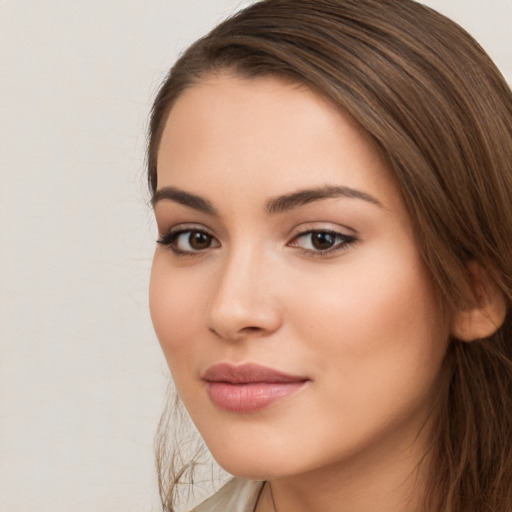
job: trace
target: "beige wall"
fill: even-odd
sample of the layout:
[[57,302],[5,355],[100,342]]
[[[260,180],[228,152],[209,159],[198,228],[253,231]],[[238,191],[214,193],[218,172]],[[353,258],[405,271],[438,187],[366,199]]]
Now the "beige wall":
[[[167,371],[150,325],[145,297],[154,233],[144,185],[143,170],[144,133],[149,101],[169,64],[180,49],[243,2],[231,0],[0,0],[0,481],[0,510],[19,512],[136,512],[158,509],[151,442],[164,399]],[[478,37],[512,82],[512,0],[432,0],[428,3],[453,16]]]

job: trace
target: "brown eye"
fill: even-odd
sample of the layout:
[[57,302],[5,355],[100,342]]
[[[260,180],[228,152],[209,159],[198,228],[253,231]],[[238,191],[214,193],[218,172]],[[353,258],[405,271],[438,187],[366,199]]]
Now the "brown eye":
[[347,248],[356,241],[355,237],[343,234],[335,231],[325,230],[311,230],[303,233],[295,237],[289,244],[289,246],[301,249],[307,254],[320,256],[325,255],[334,254],[338,251]]
[[316,249],[320,251],[324,251],[329,249],[334,246],[337,241],[335,234],[328,232],[315,232],[311,234],[311,245]]
[[176,255],[191,255],[209,250],[210,249],[220,247],[220,244],[216,238],[208,232],[198,229],[184,229],[182,230],[172,231],[166,235],[162,236],[158,243],[168,246]]
[[201,232],[197,232],[191,231],[188,237],[188,245],[194,250],[200,251],[209,248],[212,242],[213,237],[206,233]]

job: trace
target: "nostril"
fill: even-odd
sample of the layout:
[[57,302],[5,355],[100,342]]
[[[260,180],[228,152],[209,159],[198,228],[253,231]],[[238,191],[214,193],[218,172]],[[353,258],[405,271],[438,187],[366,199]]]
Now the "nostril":
[[239,332],[244,333],[242,332],[251,333],[257,332],[262,330],[262,328],[253,326],[247,326],[249,327],[242,328]]
[[209,327],[208,330],[216,336],[226,339],[239,340],[245,336],[249,337],[251,336],[258,335],[265,332],[265,329],[255,326],[248,326],[242,328],[235,332],[229,333],[228,332],[224,333],[213,328]]
[[216,294],[208,308],[207,315],[205,321],[207,329],[217,337],[231,341],[240,341],[246,338],[257,338],[268,335],[276,331],[281,326],[281,314],[279,305],[275,299],[262,298],[253,293],[249,293],[248,289],[244,287],[243,293],[238,293],[239,289],[235,286],[228,286],[230,279],[226,279],[222,288]]

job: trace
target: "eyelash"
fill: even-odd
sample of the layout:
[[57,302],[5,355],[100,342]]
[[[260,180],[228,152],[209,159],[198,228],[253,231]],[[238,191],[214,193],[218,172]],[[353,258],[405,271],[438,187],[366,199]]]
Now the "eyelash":
[[[314,257],[322,257],[334,255],[341,251],[346,250],[358,240],[353,236],[346,235],[336,231],[327,229],[312,229],[296,234],[286,246],[297,248],[306,255]],[[156,243],[169,247],[176,256],[196,256],[201,254],[210,249],[220,248],[220,244],[212,233],[207,230],[196,227],[183,227],[174,230],[170,230],[167,234],[161,236]],[[335,238],[333,246],[323,250],[300,247],[297,242],[299,239],[316,235],[326,235]],[[179,237],[188,234],[188,239],[186,243],[190,244],[192,235],[201,235],[206,237],[209,245],[203,249],[189,249],[183,250],[178,247]],[[313,245],[311,238],[309,245]],[[216,244],[212,246],[212,242]]]
[[[178,247],[178,243],[180,236],[188,234],[188,242],[190,246],[190,238],[193,234],[206,236],[211,241],[216,241],[215,237],[207,230],[196,227],[184,227],[173,230],[171,230],[166,234],[161,236],[156,243],[169,247],[174,254],[178,256],[193,256],[202,253],[208,249],[212,248],[211,246],[201,249],[196,250],[192,249],[188,250],[183,250]],[[217,240],[217,244],[214,248],[221,246]]]
[[[337,231],[326,229],[313,229],[297,234],[287,245],[291,247],[298,247],[303,253],[313,257],[318,257],[333,256],[339,252],[346,250],[358,240],[353,236],[344,234]],[[313,235],[327,235],[335,239],[334,245],[324,250],[316,249],[307,249],[298,245],[296,241],[305,237],[310,237]],[[310,238],[310,246],[312,242]]]

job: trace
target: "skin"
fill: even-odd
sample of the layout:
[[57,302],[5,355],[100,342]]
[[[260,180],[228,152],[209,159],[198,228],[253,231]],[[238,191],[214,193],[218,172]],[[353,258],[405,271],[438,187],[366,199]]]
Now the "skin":
[[[174,240],[173,247],[186,252],[178,255],[167,245],[157,244],[150,285],[150,305],[153,322],[181,398],[215,458],[228,471],[243,478],[269,480],[257,507],[258,512],[273,511],[270,486],[278,512],[314,510],[318,512],[409,512],[416,508],[422,477],[420,462],[425,453],[431,417],[444,376],[443,363],[449,339],[449,324],[437,302],[434,287],[421,257],[407,211],[382,155],[353,120],[307,88],[272,78],[244,79],[229,74],[212,76],[183,93],[172,108],[164,130],[158,156],[158,190],[173,187],[202,198],[214,206],[214,215],[163,197],[155,203],[155,214],[161,238],[173,230],[200,230],[211,234],[200,251],[190,245],[189,231]],[[209,366],[222,362],[255,363],[307,378],[308,382],[296,393],[258,412],[245,414],[224,411],[211,402],[201,376]],[[269,214],[268,201],[299,191],[327,186],[346,187],[358,191],[357,197],[326,197]],[[339,233],[328,252],[317,251],[310,231]]]

